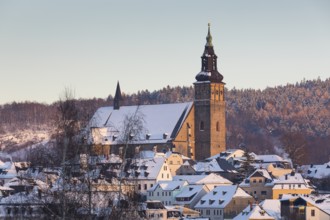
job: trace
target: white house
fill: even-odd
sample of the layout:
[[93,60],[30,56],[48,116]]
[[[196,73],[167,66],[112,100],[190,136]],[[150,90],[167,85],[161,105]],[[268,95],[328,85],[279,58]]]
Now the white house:
[[182,188],[189,184],[185,181],[160,181],[153,186],[153,187],[148,190],[147,196],[147,200],[152,200],[150,201],[156,200],[160,201],[165,205],[170,205],[174,204],[175,196],[179,193],[181,192]]
[[212,174],[204,175],[178,175],[173,177],[174,180],[188,181],[189,185],[206,185],[210,190],[217,186],[226,185],[232,185],[233,183],[227,179],[223,177],[218,174],[210,173]]
[[0,185],[3,185],[11,180],[17,176],[17,174],[14,162],[12,161],[12,157],[9,155],[5,153],[0,153]]
[[153,158],[141,158],[133,159],[130,164],[127,168],[122,175],[124,175],[126,181],[133,183],[137,186],[137,190],[142,194],[146,195],[148,189],[152,188],[158,181],[167,181],[172,180],[172,176],[169,167],[166,162],[166,158],[161,156],[157,156]]
[[185,185],[181,192],[176,195],[175,198],[174,205],[179,205],[190,208],[193,208],[197,203],[205,194],[209,192],[209,189],[204,185],[187,185],[186,187]]

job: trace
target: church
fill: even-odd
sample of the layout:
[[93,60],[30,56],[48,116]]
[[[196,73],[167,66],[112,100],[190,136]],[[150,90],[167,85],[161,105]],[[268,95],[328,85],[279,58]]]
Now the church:
[[226,131],[225,104],[223,76],[219,72],[217,68],[217,57],[214,51],[209,23],[205,46],[201,61],[201,71],[195,76],[194,89],[195,93],[193,102],[166,104],[129,106],[121,106],[122,97],[119,82],[117,85],[113,106],[100,108],[96,111],[91,120],[89,125],[91,132],[91,143],[95,153],[107,155],[112,154],[122,154],[125,152],[124,156],[129,157],[142,150],[153,150],[159,152],[164,152],[168,151],[177,152],[195,160],[202,160],[226,150]]

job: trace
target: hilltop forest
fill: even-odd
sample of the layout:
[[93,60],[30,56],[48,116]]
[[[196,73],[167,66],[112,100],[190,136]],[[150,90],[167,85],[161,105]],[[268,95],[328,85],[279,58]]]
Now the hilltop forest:
[[[304,80],[298,83],[261,90],[249,89],[236,89],[226,90],[227,144],[228,148],[243,148],[258,153],[270,154],[274,153],[284,156],[296,157],[298,163],[323,163],[329,161],[330,151],[330,78],[323,81],[319,79],[311,80]],[[0,105],[0,135],[4,136],[9,132],[18,132],[31,128],[36,129],[51,128],[55,130],[54,125],[58,117],[59,102],[47,104],[32,102],[13,103]],[[194,87],[172,87],[168,86],[162,89],[151,92],[146,89],[133,94],[123,94],[123,105],[152,104],[183,102],[193,101]],[[78,116],[83,126],[99,107],[112,105],[114,97],[110,95],[106,98],[80,99],[75,100],[75,104],[78,110]],[[4,150],[10,152],[6,142],[2,141],[1,146]]]

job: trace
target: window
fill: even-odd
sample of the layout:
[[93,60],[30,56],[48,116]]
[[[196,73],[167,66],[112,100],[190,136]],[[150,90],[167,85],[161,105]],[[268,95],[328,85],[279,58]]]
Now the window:
[[153,186],[153,184],[150,184],[150,188],[154,187]]
[[159,192],[157,192],[157,196],[159,196]]
[[138,190],[141,190],[141,184],[138,184]]
[[311,216],[315,216],[315,210],[313,208],[311,211]]
[[206,215],[210,215],[210,210],[206,210]]
[[262,183],[262,179],[259,179],[259,183]]
[[204,122],[202,120],[200,123],[200,130],[203,131],[204,131]]
[[169,192],[169,196],[171,196],[171,192]]
[[219,126],[219,122],[217,120],[216,125],[216,131],[219,131],[220,130]]
[[169,174],[167,174],[167,179],[169,179]]
[[267,191],[261,191],[261,195],[267,195]]
[[144,190],[147,190],[147,184],[144,184]]
[[253,183],[256,183],[256,179],[253,179]]

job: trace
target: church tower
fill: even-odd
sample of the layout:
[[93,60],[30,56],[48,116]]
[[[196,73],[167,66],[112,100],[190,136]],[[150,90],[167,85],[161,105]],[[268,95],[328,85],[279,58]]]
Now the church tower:
[[208,24],[208,32],[204,52],[201,58],[201,71],[195,77],[197,81],[194,83],[195,93],[194,104],[195,112],[194,110],[195,122],[195,160],[201,160],[219,153],[226,150],[226,132],[224,88],[225,84],[223,81],[223,76],[217,71],[217,57],[214,51],[210,29],[210,24]]

